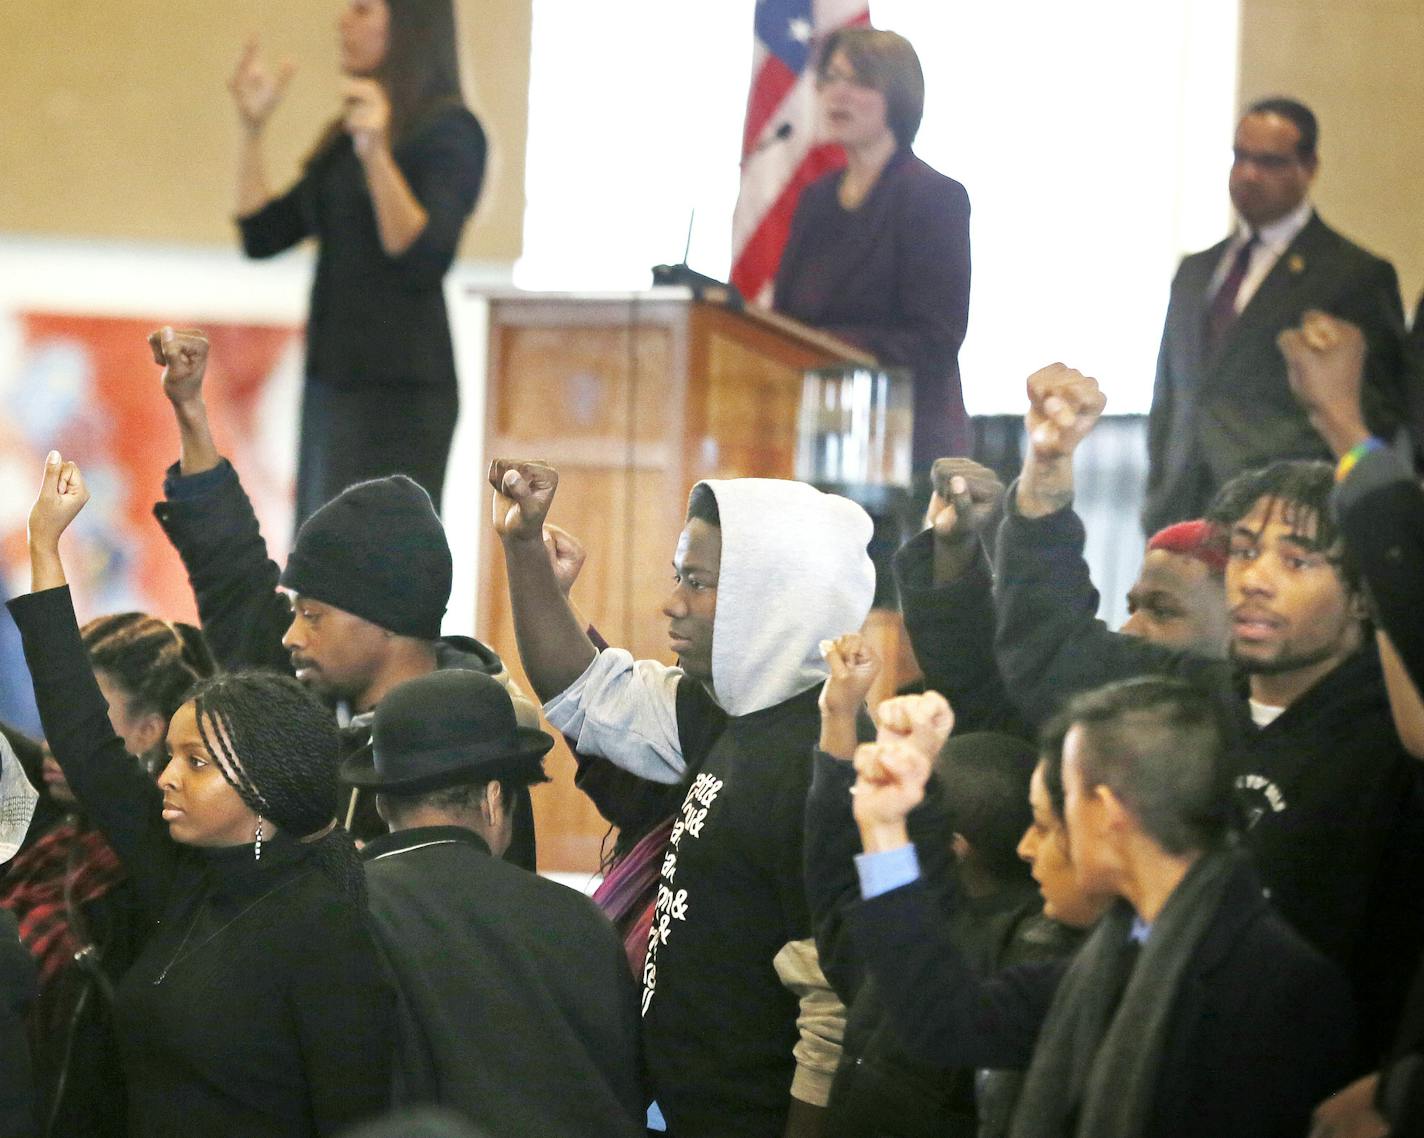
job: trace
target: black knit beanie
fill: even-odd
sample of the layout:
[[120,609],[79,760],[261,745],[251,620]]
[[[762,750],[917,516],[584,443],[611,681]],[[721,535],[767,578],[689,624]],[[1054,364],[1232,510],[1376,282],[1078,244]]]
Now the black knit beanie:
[[353,485],[312,514],[301,527],[279,583],[300,595],[348,611],[394,633],[428,640],[438,638],[452,587],[452,560],[445,532],[426,491],[406,475],[395,475]]

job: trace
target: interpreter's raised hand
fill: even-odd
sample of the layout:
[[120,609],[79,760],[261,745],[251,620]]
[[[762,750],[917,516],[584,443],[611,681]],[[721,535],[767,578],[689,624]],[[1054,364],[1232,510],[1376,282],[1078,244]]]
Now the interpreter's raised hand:
[[251,134],[262,130],[271,114],[280,103],[296,68],[295,63],[287,57],[282,60],[275,73],[269,69],[262,57],[258,40],[254,37],[245,44],[228,85],[242,125]]
[[931,762],[938,755],[954,726],[954,713],[948,701],[939,692],[931,690],[923,693],[896,697],[883,701],[876,710],[877,742],[904,742],[924,752]]
[[581,572],[587,557],[587,550],[579,540],[561,527],[546,522],[543,527],[543,540],[557,582],[562,593],[567,597]]
[[496,531],[503,541],[542,541],[546,517],[553,501],[558,483],[558,473],[550,464],[538,460],[494,459],[489,469],[488,479],[495,492],[493,504],[493,520]]
[[859,633],[849,633],[821,643],[821,651],[830,671],[819,696],[819,706],[823,716],[836,716],[854,721],[863,706],[871,688],[881,669],[881,662],[870,646]]
[[1354,325],[1317,310],[1307,310],[1298,328],[1284,329],[1276,341],[1286,361],[1288,380],[1293,393],[1315,427],[1338,456],[1369,436],[1361,405],[1367,346],[1364,334]]
[[343,126],[352,139],[357,155],[364,159],[387,144],[391,112],[389,97],[380,81],[367,78],[350,78],[343,83]]
[[936,541],[962,543],[977,539],[1001,506],[1005,495],[1005,486],[993,470],[971,459],[962,457],[946,457],[935,460],[931,472],[932,492],[925,519],[926,528],[934,529]]
[[52,451],[46,456],[41,487],[28,519],[28,536],[31,549],[57,550],[59,538],[87,503],[89,494],[77,464],[71,461],[64,461],[58,451]]
[[1077,446],[1095,425],[1105,406],[1106,400],[1096,380],[1060,363],[1054,363],[1034,373],[1027,381],[1029,408],[1025,421],[1032,456],[1040,462],[1070,457]]
[[173,404],[187,403],[201,398],[203,380],[210,347],[206,334],[198,329],[178,330],[167,326],[149,335],[148,340],[155,362],[165,368],[161,378],[165,394]]
[[902,824],[909,813],[924,800],[925,788],[931,769],[931,760],[917,747],[905,740],[861,744],[856,750],[854,760],[857,780],[853,788],[852,808],[855,819],[862,831]]

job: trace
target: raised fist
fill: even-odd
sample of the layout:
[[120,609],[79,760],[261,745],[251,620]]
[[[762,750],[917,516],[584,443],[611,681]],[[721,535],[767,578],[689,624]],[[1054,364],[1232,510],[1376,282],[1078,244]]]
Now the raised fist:
[[286,88],[295,71],[295,64],[289,59],[284,59],[275,74],[270,71],[261,57],[258,41],[254,38],[246,43],[228,85],[243,126],[252,133],[260,131],[282,98]]
[[951,706],[942,694],[932,690],[919,694],[900,696],[883,701],[875,711],[878,729],[877,740],[881,742],[899,741],[907,743],[924,752],[931,762],[938,755],[953,728],[954,716]]
[[854,719],[864,704],[870,690],[881,669],[881,662],[859,633],[849,633],[821,644],[822,654],[830,670],[830,675],[823,685],[819,700],[822,715]]
[[543,527],[543,540],[557,582],[562,593],[568,597],[587,559],[587,550],[578,539],[560,527],[546,523]]
[[861,744],[856,750],[854,764],[857,774],[852,803],[855,820],[862,829],[893,825],[903,822],[909,812],[923,801],[932,761],[917,747],[902,741]]
[[89,494],[77,465],[73,461],[65,462],[57,451],[52,451],[46,456],[41,487],[28,519],[29,543],[34,548],[55,548],[61,535],[87,503]]
[[926,514],[925,526],[933,529],[937,541],[960,544],[979,538],[985,526],[1000,510],[1005,494],[1005,486],[991,469],[962,456],[936,459],[931,472],[933,491]]
[[1312,309],[1304,313],[1300,327],[1283,330],[1276,341],[1286,360],[1288,379],[1292,392],[1313,423],[1337,453],[1347,449],[1368,435],[1361,407],[1361,395],[1367,350],[1365,338],[1355,325]]
[[165,394],[175,405],[201,398],[204,374],[210,346],[205,334],[199,330],[175,330],[169,326],[149,334],[148,340],[155,362],[163,366],[162,383]]
[[1029,409],[1025,422],[1033,457],[1041,461],[1070,457],[1077,446],[1095,425],[1105,406],[1106,400],[1096,380],[1060,363],[1055,363],[1036,371],[1027,381]]
[[542,541],[545,521],[557,488],[559,474],[550,464],[536,460],[496,459],[491,462],[488,479],[495,492],[493,507],[493,520],[496,531],[503,541]]

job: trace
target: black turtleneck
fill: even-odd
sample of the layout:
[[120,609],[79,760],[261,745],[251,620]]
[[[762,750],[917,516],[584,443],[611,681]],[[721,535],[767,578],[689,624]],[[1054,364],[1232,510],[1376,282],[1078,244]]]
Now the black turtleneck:
[[313,850],[280,834],[264,843],[260,862],[251,845],[206,851],[173,843],[159,814],[159,789],[129,758],[114,733],[81,642],[67,587],[24,596],[9,603],[22,635],[47,738],[76,796],[125,862],[154,924],[141,954],[119,986],[115,1013],[130,1096],[130,1133],[143,1136],[277,1138],[335,1134],[385,1109],[389,1096],[393,1006],[364,914],[319,870]]

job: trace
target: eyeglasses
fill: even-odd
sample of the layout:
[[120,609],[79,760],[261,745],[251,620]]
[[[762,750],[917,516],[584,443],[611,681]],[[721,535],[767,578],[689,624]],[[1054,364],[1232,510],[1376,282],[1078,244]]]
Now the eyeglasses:
[[831,69],[817,74],[816,81],[817,88],[822,90],[827,89],[837,84],[843,84],[861,90],[875,89],[874,84],[852,73],[835,69]]
[[1233,164],[1238,165],[1251,164],[1266,172],[1280,172],[1298,164],[1300,160],[1297,154],[1282,155],[1265,152],[1255,152],[1233,147]]

